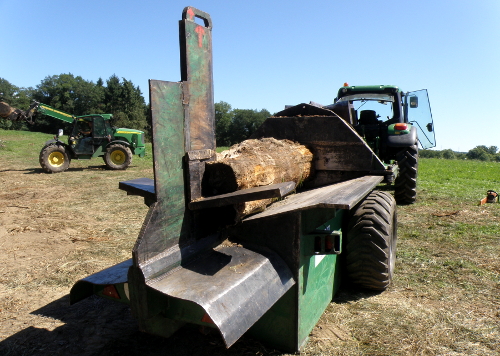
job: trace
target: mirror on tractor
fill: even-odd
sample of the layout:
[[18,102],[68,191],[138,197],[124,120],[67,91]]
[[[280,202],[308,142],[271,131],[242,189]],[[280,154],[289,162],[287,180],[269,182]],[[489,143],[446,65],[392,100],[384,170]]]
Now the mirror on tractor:
[[57,137],[63,136],[63,129],[59,129],[58,132]]
[[427,130],[430,132],[434,131],[433,130],[433,125],[432,123],[428,123],[426,126]]
[[416,96],[411,96],[410,99],[410,108],[417,108],[418,106],[418,97]]

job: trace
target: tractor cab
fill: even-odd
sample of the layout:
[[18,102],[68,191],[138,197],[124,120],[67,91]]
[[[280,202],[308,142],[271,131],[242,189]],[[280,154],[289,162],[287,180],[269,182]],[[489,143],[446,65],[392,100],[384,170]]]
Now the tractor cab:
[[105,115],[90,115],[77,117],[74,122],[74,124],[70,138],[69,143],[75,153],[79,155],[92,155],[100,147],[105,143],[109,142],[113,137],[113,131],[109,123],[109,118],[103,116],[112,116],[107,114]]
[[[435,140],[432,117],[426,89],[413,92],[404,93],[397,86],[387,85],[380,86],[345,86],[339,89],[337,97],[334,104],[327,107],[335,111],[342,112],[341,116],[348,121],[355,128],[357,132],[369,142],[372,147],[387,144],[394,147],[401,147],[414,144],[418,140],[422,148],[435,147]],[[403,135],[409,135],[402,139]]]
[[[339,91],[334,104],[325,107],[333,112],[351,125],[356,132],[361,136],[381,161],[395,172],[394,177],[386,180],[391,185],[394,181],[396,201],[400,204],[411,204],[415,202],[418,165],[418,147],[429,148],[436,146],[432,116],[426,89],[412,92],[403,92],[396,86],[389,85],[371,86],[350,86],[346,83]],[[398,167],[393,167],[396,162]]]

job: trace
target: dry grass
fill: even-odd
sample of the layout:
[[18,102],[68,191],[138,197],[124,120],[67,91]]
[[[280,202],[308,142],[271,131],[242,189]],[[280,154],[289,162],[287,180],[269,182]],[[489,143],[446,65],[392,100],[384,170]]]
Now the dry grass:
[[[119,181],[141,177],[152,177],[151,157],[141,160],[136,158],[128,171],[113,172],[105,169],[101,161],[73,162],[69,171],[61,174],[44,174],[39,167],[37,157],[42,141],[32,145],[33,136],[19,143],[15,150],[8,148],[13,136],[3,136],[0,130],[0,138],[7,148],[0,151],[0,283],[0,353],[7,355],[118,355],[122,354],[139,355],[283,355],[279,351],[270,349],[254,340],[244,337],[227,351],[216,333],[202,335],[190,329],[183,329],[167,340],[140,333],[126,306],[91,299],[68,308],[67,294],[75,281],[130,257],[130,252],[147,210],[140,197],[128,196],[117,189]],[[421,160],[419,200],[415,205],[399,207],[399,238],[395,280],[389,290],[378,295],[342,289],[327,309],[301,354],[305,356],[321,355],[500,355],[500,247],[498,233],[500,221],[500,204],[476,205],[487,189],[496,189],[487,178],[466,180],[455,174],[456,166],[436,177],[433,160]],[[481,170],[481,165],[467,165],[468,171]],[[478,176],[490,174],[478,172]]]

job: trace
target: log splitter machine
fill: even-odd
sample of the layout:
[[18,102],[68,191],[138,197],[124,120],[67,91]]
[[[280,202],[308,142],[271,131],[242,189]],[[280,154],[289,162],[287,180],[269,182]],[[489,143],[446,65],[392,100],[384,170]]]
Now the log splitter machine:
[[[295,352],[305,344],[311,331],[339,288],[340,279],[373,290],[383,291],[390,285],[393,274],[396,246],[396,205],[392,195],[373,189],[392,173],[392,167],[385,166],[350,125],[328,109],[302,104],[286,109],[270,118],[254,133],[254,138],[272,137],[291,140],[307,146],[314,154],[315,176],[298,188],[292,181],[210,197],[202,196],[201,184],[206,163],[216,158],[212,68],[211,20],[209,15],[192,7],[185,7],[180,23],[181,82],[150,80],[150,96],[153,132],[154,180],[142,178],[119,183],[119,187],[129,194],[141,195],[149,209],[133,250],[131,259],[80,280],[73,287],[70,294],[71,304],[95,294],[129,304],[141,330],[152,334],[168,337],[185,324],[189,323],[218,329],[228,348],[246,333],[280,350]],[[233,224],[233,204],[272,197],[279,198],[294,193],[273,203],[265,210]],[[195,17],[203,20],[203,25],[196,23]]]

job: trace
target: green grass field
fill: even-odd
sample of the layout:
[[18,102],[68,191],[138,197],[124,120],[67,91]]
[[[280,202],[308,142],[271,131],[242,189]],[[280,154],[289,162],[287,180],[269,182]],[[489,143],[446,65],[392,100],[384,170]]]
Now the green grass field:
[[[328,337],[314,336],[323,334],[314,332],[300,355],[500,355],[500,204],[477,205],[488,189],[500,191],[500,163],[474,161],[430,159],[419,160],[418,196],[416,204],[398,207],[398,251],[393,285],[383,293],[377,294],[341,289],[322,317],[318,327],[329,332]],[[7,235],[0,238],[20,238],[26,233],[36,237],[38,232],[72,239],[68,252],[52,261],[48,255],[45,268],[14,272],[2,270],[2,283],[15,289],[0,307],[0,313],[12,310],[12,316],[31,312],[27,308],[31,285],[56,287],[66,294],[74,281],[128,257],[147,210],[140,197],[128,197],[117,189],[118,181],[151,176],[153,163],[150,143],[145,158],[134,157],[132,164],[126,171],[106,171],[101,158],[88,161],[73,160],[67,173],[43,174],[38,162],[38,155],[45,141],[53,137],[46,134],[0,130],[0,183],[7,203],[13,207],[0,209],[0,219],[12,210],[20,214],[10,222]],[[259,343],[245,338],[230,349],[212,346],[215,355],[267,354],[282,355],[279,351],[269,350]],[[153,355],[159,346],[185,342],[188,355],[192,334],[180,335],[164,341],[140,335],[154,346],[141,348],[140,355]],[[135,335],[118,340],[124,349],[139,337]],[[207,336],[209,345],[220,345],[219,335]],[[18,281],[24,279],[31,278],[25,289]],[[28,355],[32,354],[19,342],[19,350]],[[23,214],[34,214],[24,222]],[[7,200],[19,196],[19,201]],[[88,319],[87,326],[96,321]],[[112,339],[107,347],[113,348]],[[32,191],[22,195],[29,187]],[[10,195],[6,192],[15,187]],[[21,299],[17,296],[27,294]]]
[[[0,159],[4,162],[28,162],[36,158],[38,163],[38,156],[45,142],[54,138],[54,135],[35,132],[23,131],[0,130]],[[134,164],[142,168],[152,167],[152,147],[151,143],[146,143],[146,148],[147,156],[141,159],[134,158]],[[95,158],[91,160],[72,160],[71,167],[84,167],[99,161],[100,165],[102,158]],[[67,142],[68,136],[61,136],[60,141]]]

